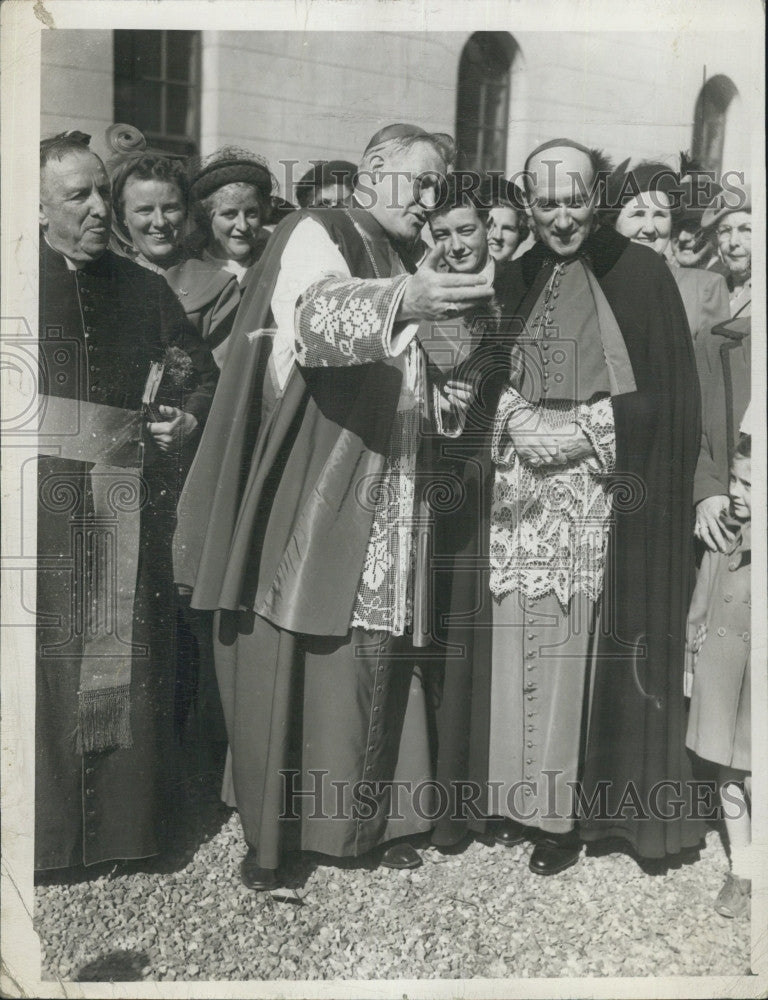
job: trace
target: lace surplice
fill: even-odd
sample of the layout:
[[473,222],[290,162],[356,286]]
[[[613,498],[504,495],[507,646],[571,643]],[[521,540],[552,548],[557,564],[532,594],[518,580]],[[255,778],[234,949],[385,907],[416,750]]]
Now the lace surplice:
[[[513,387],[507,387],[500,401],[493,432],[492,454],[496,467],[491,519],[491,591],[498,601],[516,589],[532,601],[554,593],[565,612],[573,594],[580,593],[596,601],[602,592],[605,555],[611,518],[611,502],[607,478],[615,464],[615,436],[611,397],[603,396],[584,404],[562,400],[530,404]],[[592,444],[595,453],[561,466],[533,467],[521,461],[514,450],[508,464],[504,463],[504,437],[508,419],[514,415],[517,424],[522,417],[531,429],[547,425],[553,432],[575,421]]]
[[[449,437],[460,433],[460,427],[443,420],[439,410],[439,397],[434,386],[429,390],[422,348],[413,339],[402,353],[403,383],[382,473],[362,490],[360,501],[373,506],[372,528],[350,626],[402,636],[413,623],[413,586],[418,525],[416,498],[417,461],[424,422],[432,422],[439,433]],[[326,278],[311,285],[297,309],[296,358],[300,364],[317,367],[360,364],[393,356],[391,336],[393,321],[407,275],[389,279]]]

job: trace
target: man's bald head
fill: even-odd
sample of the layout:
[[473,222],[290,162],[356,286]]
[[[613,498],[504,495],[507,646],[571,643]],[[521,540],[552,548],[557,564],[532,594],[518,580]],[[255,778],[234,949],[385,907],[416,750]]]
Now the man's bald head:
[[569,140],[556,140],[536,148],[526,160],[525,184],[528,201],[527,213],[537,233],[539,240],[560,256],[566,258],[576,254],[593,228],[598,189],[595,183],[597,172],[594,151]]
[[590,153],[587,149],[579,148],[569,145],[548,146],[539,152],[534,151],[527,159],[525,177],[527,190],[531,193],[556,186],[561,189],[566,185],[570,187],[575,186],[590,191],[595,175],[595,170]]

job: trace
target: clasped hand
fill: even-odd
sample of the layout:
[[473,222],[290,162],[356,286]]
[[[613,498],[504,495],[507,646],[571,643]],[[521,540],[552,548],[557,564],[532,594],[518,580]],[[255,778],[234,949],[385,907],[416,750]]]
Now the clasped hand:
[[595,453],[590,440],[575,421],[555,430],[538,418],[533,426],[530,411],[509,416],[505,431],[501,456],[503,464],[510,465],[515,454],[523,462],[534,467],[539,467],[563,465]]
[[481,275],[459,274],[439,269],[445,253],[444,244],[438,244],[427,256],[418,271],[409,277],[397,315],[397,321],[433,320],[441,321],[464,313],[491,299],[493,295],[493,286]]
[[472,384],[463,381],[449,380],[441,388],[439,395],[439,405],[442,412],[448,415],[453,415],[460,419],[466,415],[472,399]]

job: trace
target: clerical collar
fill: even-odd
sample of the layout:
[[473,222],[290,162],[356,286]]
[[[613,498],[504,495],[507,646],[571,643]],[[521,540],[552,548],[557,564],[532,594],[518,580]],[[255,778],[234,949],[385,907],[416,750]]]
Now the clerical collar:
[[364,229],[371,238],[376,239],[385,240],[391,244],[395,242],[369,210],[361,206],[353,199],[352,205],[343,208],[360,228]]
[[410,258],[414,252],[414,248],[418,249],[421,245],[421,241],[418,235],[410,244],[405,244],[390,235],[373,215],[370,210],[361,206],[353,197],[352,203],[347,209],[357,223],[369,233],[374,239],[385,239],[394,246],[397,250]]
[[530,285],[542,266],[563,263],[578,259],[585,260],[598,278],[607,273],[615,264],[630,242],[626,237],[620,235],[611,227],[601,227],[591,232],[577,252],[572,257],[564,258],[559,256],[545,244],[538,242],[525,254],[520,258],[525,282]]
[[48,239],[47,234],[43,234],[45,242],[51,250],[63,259],[68,270],[71,271],[78,271],[83,269],[91,261],[74,261],[61,251],[54,247],[53,246]]

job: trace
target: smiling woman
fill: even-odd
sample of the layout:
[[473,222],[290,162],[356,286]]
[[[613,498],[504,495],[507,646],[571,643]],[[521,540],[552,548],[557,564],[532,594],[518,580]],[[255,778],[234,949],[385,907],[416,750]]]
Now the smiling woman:
[[658,253],[664,253],[670,241],[672,229],[672,206],[668,195],[662,191],[657,191],[651,196],[650,192],[641,193],[631,198],[622,208],[615,225],[617,231],[634,242],[648,246]]
[[215,263],[200,259],[183,244],[188,214],[190,183],[184,157],[148,148],[144,135],[131,125],[121,123],[110,126],[106,133],[106,142],[113,154],[108,161],[111,178],[111,196],[113,208],[112,249],[163,276],[179,299],[187,316],[210,348],[218,365],[222,363],[222,345],[229,333],[239,299],[237,280]]
[[111,178],[113,208],[113,248],[144,266],[162,273],[182,259],[181,240],[186,219],[189,185],[182,158],[156,150],[148,149],[143,134],[130,125],[115,124],[106,131],[106,141],[113,153],[108,162]]
[[135,247],[144,258],[160,266],[178,251],[179,239],[186,212],[180,188],[174,181],[152,177],[144,179],[134,175],[126,183],[123,194],[122,215],[126,226],[131,234]]
[[188,242],[192,252],[234,274],[242,288],[247,269],[257,261],[270,234],[263,227],[270,222],[272,193],[276,188],[276,182],[266,162],[253,154],[235,147],[223,147],[204,161],[193,176],[191,184],[191,210],[197,229]]
[[662,162],[643,161],[628,172],[618,174],[609,181],[607,192],[608,211],[603,213],[603,223],[612,223],[617,232],[638,244],[647,246],[659,254],[665,254],[671,240],[673,214],[680,209],[680,177]]

